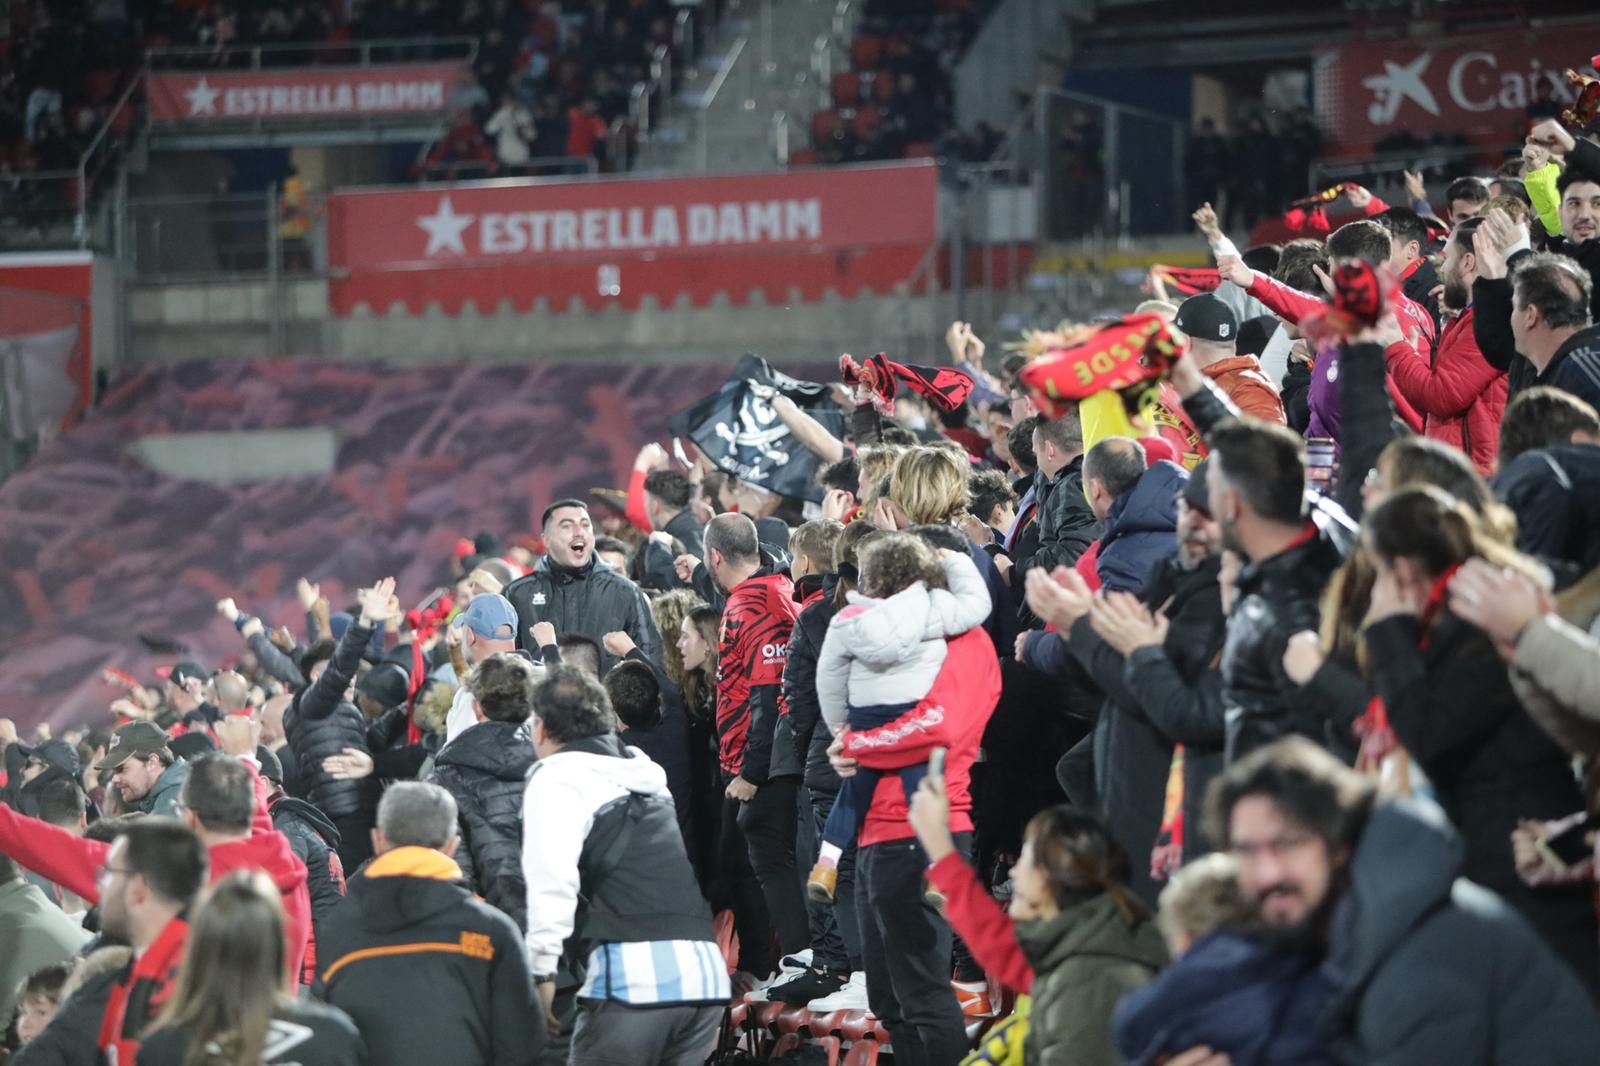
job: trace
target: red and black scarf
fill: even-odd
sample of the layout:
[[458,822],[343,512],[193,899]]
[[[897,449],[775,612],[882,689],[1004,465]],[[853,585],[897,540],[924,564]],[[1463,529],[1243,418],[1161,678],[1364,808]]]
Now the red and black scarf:
[[102,1020],[97,1044],[112,1062],[130,1064],[136,1060],[143,1034],[171,996],[184,955],[189,927],[182,917],[170,920],[155,941],[129,965],[122,977],[112,988]]
[[863,386],[867,389],[875,406],[883,413],[890,413],[897,388],[902,384],[926,398],[941,411],[955,411],[966,401],[973,388],[973,378],[964,371],[947,367],[930,367],[899,363],[889,360],[883,352],[858,365],[848,354],[840,359],[841,380],[849,387]]

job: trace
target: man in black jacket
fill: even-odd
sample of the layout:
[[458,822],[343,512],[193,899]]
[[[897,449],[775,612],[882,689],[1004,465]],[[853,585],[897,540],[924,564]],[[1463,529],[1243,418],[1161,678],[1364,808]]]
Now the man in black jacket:
[[354,678],[375,624],[387,615],[394,582],[390,577],[361,593],[361,617],[353,620],[327,660],[306,663],[305,672],[311,684],[298,695],[284,716],[284,728],[300,772],[303,795],[332,819],[340,835],[339,855],[345,871],[354,871],[372,855],[370,832],[381,786],[377,778],[340,779],[323,765],[328,758],[342,756],[347,748],[366,754],[368,722],[352,701]]
[[[1035,481],[1039,541],[1037,550],[1030,556],[1014,556],[1012,587],[1020,589],[1029,569],[1041,568],[1048,573],[1058,566],[1071,567],[1100,535],[1101,527],[1084,493],[1082,473],[1084,452],[1081,420],[1075,411],[1060,418],[1041,421],[1035,429],[1033,443],[1038,472]],[[1021,612],[1024,623],[1031,628],[1041,628],[1042,624],[1024,607]]]
[[[550,622],[559,634],[578,634],[599,642],[607,632],[625,631],[648,658],[658,662],[661,654],[660,637],[642,590],[627,578],[596,559],[594,552],[595,533],[586,503],[569,499],[553,502],[544,512],[542,524],[547,553],[530,573],[505,588],[504,597],[513,605],[519,620],[518,646],[537,651],[529,630],[538,622]],[[615,664],[615,657],[605,653],[601,665],[602,673]]]
[[1341,510],[1329,501],[1320,501],[1311,518],[1307,514],[1303,441],[1286,428],[1252,419],[1230,417],[1237,412],[1186,354],[1175,367],[1171,378],[1189,416],[1205,435],[1210,454],[1207,475],[1208,511],[1219,525],[1222,547],[1238,555],[1244,564],[1237,578],[1220,665],[1227,713],[1227,759],[1230,763],[1275,738],[1293,733],[1324,740],[1327,725],[1309,715],[1282,667],[1283,656],[1291,635],[1320,625],[1320,597],[1330,576],[1341,564],[1351,526]]
[[378,856],[352,880],[325,942],[320,945],[319,975],[312,994],[348,1013],[363,1033],[373,1063],[447,1062],[461,1066],[532,1066],[546,1038],[546,1019],[533,985],[526,950],[517,926],[499,910],[480,901],[461,883],[461,871],[452,858],[459,845],[457,808],[449,793],[436,785],[404,781],[390,787],[383,796],[372,841]]
[[[1131,888],[1153,906],[1161,887],[1152,867],[1174,867],[1206,851],[1199,841],[1199,811],[1208,783],[1222,768],[1225,725],[1221,679],[1214,663],[1226,633],[1221,603],[1219,530],[1207,513],[1206,462],[1185,483],[1178,511],[1179,555],[1158,565],[1141,594],[1142,610],[1121,596],[1096,601],[1082,583],[1033,582],[1041,615],[1067,632],[1067,649],[1084,672],[1108,695],[1087,742],[1093,769],[1092,794],[1072,777],[1083,756],[1079,750],[1064,756],[1058,774],[1074,803],[1096,811],[1130,857]],[[1180,839],[1161,839],[1175,748],[1183,746],[1183,827]],[[1152,611],[1166,616],[1167,626],[1157,624]],[[1160,863],[1151,862],[1152,851],[1161,847]]]
[[263,775],[269,782],[268,808],[274,827],[288,839],[291,849],[307,868],[307,886],[311,907],[312,939],[306,950],[303,983],[309,984],[316,974],[316,946],[322,939],[333,911],[343,899],[346,891],[345,873],[338,852],[341,836],[332,821],[315,805],[284,793],[280,779],[283,773],[281,766],[270,772],[264,764]]
[[535,757],[527,731],[537,674],[533,664],[516,653],[500,653],[481,661],[465,679],[478,721],[440,751],[430,780],[450,792],[458,807],[460,846],[454,854],[466,885],[525,929],[526,925],[526,888],[521,870],[523,785]]
[[1544,561],[1555,572],[1558,586],[1565,586],[1600,563],[1600,446],[1600,417],[1594,407],[1564,390],[1535,386],[1519,394],[1506,409],[1501,428],[1499,468],[1492,485],[1497,496],[1517,517],[1517,548]]
[[1566,257],[1552,253],[1540,253],[1519,259],[1511,275],[1512,293],[1511,325],[1517,352],[1531,364],[1534,374],[1528,385],[1545,385],[1563,389],[1600,408],[1600,328],[1593,327],[1590,305],[1594,288],[1590,273]]

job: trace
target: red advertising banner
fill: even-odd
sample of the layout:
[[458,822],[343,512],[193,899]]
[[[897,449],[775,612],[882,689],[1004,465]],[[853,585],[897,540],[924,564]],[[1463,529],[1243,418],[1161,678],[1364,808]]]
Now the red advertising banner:
[[464,68],[458,63],[420,63],[364,67],[314,67],[272,70],[181,72],[154,72],[149,79],[149,113],[153,122],[189,122],[250,119],[298,119],[441,113]]
[[1432,47],[1362,43],[1318,52],[1315,68],[1316,110],[1341,144],[1370,144],[1400,130],[1421,136],[1442,132],[1497,136],[1507,142],[1520,141],[1526,130],[1526,108],[1534,99],[1535,86],[1550,88],[1564,108],[1573,102],[1574,94],[1564,74],[1568,68],[1595,75],[1590,57],[1600,50],[1600,32],[1575,33],[1571,27],[1462,40]]
[[346,313],[362,302],[381,313],[398,300],[415,313],[433,303],[454,314],[469,300],[487,314],[507,300],[522,311],[541,298],[561,310],[576,296],[591,308],[617,302],[633,308],[647,295],[665,304],[684,296],[701,306],[720,293],[737,303],[761,289],[769,301],[787,299],[796,288],[804,299],[817,299],[826,287],[848,296],[866,288],[882,292],[908,278],[937,234],[937,168],[930,163],[831,168],[769,174],[687,178],[490,182],[389,191],[338,192],[328,199],[328,262],[336,277],[332,294],[335,312]]

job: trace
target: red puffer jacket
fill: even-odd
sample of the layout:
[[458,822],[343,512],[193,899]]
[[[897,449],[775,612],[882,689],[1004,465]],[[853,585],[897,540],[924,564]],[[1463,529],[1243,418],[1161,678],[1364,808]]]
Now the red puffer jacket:
[[1430,365],[1406,342],[1397,342],[1385,351],[1390,379],[1409,402],[1425,416],[1424,435],[1454,446],[1467,453],[1479,471],[1486,475],[1493,471],[1497,456],[1499,429],[1507,398],[1507,376],[1488,364],[1481,353],[1473,332],[1473,312],[1471,308],[1445,327]]

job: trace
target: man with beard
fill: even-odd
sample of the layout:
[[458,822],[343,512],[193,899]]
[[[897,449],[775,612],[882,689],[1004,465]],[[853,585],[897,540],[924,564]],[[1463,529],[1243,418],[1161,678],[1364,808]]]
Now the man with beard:
[[188,764],[175,756],[170,747],[168,733],[152,722],[134,721],[119,727],[113,734],[105,757],[98,765],[99,770],[112,769],[111,787],[120,795],[124,810],[154,815],[176,816],[181,791],[189,770]]
[[[1496,895],[1458,876],[1463,844],[1436,806],[1408,799],[1378,802],[1373,782],[1303,738],[1288,738],[1261,749],[1226,771],[1207,798],[1207,829],[1238,861],[1240,888],[1257,909],[1261,926],[1283,951],[1298,952],[1330,983],[1321,1029],[1337,1061],[1377,1065],[1443,1063],[1497,1066],[1536,1062],[1546,1066],[1591,1063],[1600,1040],[1600,1015],[1577,979]],[[1218,1066],[1227,1060],[1201,1047],[1169,1060],[1169,1066]]]
[[[504,596],[514,607],[518,620],[517,646],[537,651],[530,629],[539,622],[549,622],[560,635],[577,634],[598,642],[609,632],[626,632],[650,661],[661,662],[660,639],[648,603],[639,587],[595,556],[595,532],[587,504],[573,498],[554,502],[544,512],[541,528],[547,551],[532,572],[506,586]],[[601,665],[602,673],[616,664],[617,658],[604,652]]]
[[[1323,738],[1327,724],[1309,715],[1282,667],[1282,656],[1293,633],[1319,626],[1321,592],[1343,558],[1333,530],[1322,528],[1305,513],[1304,443],[1286,428],[1252,421],[1222,421],[1206,435],[1211,457],[1207,473],[1209,513],[1219,523],[1222,546],[1241,558],[1220,666],[1227,720],[1227,759],[1229,763],[1287,733]],[[1192,397],[1185,396],[1186,409],[1193,411]]]
[[737,824],[738,833],[724,833],[723,875],[734,885],[735,915],[740,919],[741,965],[762,977],[775,968],[761,949],[769,937],[763,928],[754,942],[743,926],[756,924],[748,886],[753,876],[782,953],[801,952],[809,943],[809,921],[796,862],[797,798],[803,769],[794,750],[786,722],[781,736],[778,719],[787,717],[782,685],[792,631],[798,612],[790,577],[765,565],[755,524],[743,514],[726,514],[711,520],[705,533],[705,564],[715,585],[727,595],[719,645],[716,712],[720,759],[728,802],[723,825]]
[[[1168,870],[1205,851],[1197,832],[1200,803],[1208,784],[1222,768],[1225,723],[1220,680],[1213,663],[1226,631],[1221,603],[1219,531],[1207,512],[1206,462],[1183,485],[1177,504],[1178,555],[1157,565],[1138,600],[1122,592],[1096,600],[1076,573],[1061,572],[1061,580],[1032,580],[1028,596],[1038,614],[1067,633],[1067,649],[1108,696],[1091,735],[1058,763],[1058,778],[1074,805],[1095,811],[1131,857],[1131,888],[1152,905]],[[1092,752],[1093,781],[1083,780],[1084,748]]]
[[190,909],[207,878],[208,854],[198,834],[171,818],[145,818],[125,826],[104,854],[96,879],[103,934],[112,942],[129,944],[137,955],[123,967],[90,977],[61,1008],[56,1016],[18,1061],[39,1062],[135,1062],[142,1035],[171,994],[184,954],[188,927],[182,915]]
[[1478,262],[1472,238],[1485,219],[1476,216],[1458,224],[1446,246],[1441,269],[1445,314],[1454,316],[1447,321],[1429,366],[1417,353],[1392,317],[1384,322],[1387,369],[1402,395],[1424,418],[1424,434],[1465,451],[1485,476],[1495,468],[1500,423],[1507,399],[1507,376],[1487,361],[1479,349],[1473,328],[1472,287],[1478,276]]

